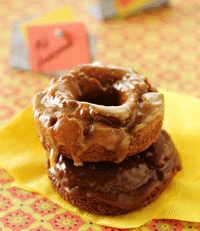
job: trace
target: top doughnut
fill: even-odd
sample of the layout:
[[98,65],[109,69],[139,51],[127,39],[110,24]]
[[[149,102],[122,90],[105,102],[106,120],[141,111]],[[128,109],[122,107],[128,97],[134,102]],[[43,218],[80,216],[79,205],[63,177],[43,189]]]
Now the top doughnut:
[[49,88],[35,95],[33,99],[33,110],[37,128],[38,135],[50,159],[50,164],[54,167],[60,155],[73,159],[75,166],[81,165],[85,162],[112,161],[118,163],[122,161],[127,157],[138,153],[146,149],[157,140],[161,130],[164,112],[164,98],[162,94],[158,92],[156,88],[151,86],[145,77],[139,75],[131,69],[125,69],[114,66],[104,66],[98,63],[91,63],[93,64],[80,65],[58,79],[54,78],[51,82]]

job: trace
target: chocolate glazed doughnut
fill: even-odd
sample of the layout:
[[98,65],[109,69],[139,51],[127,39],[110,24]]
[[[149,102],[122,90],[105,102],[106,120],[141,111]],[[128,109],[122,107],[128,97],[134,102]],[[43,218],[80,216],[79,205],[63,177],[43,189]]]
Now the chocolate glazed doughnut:
[[64,156],[73,160],[75,166],[81,166],[85,162],[114,161],[116,164],[122,162],[126,157],[134,155],[147,149],[151,144],[156,142],[160,133],[162,125],[164,110],[164,98],[162,94],[157,92],[156,88],[151,86],[145,77],[139,75],[131,69],[125,69],[113,66],[103,66],[94,62],[93,64],[81,65],[70,71],[64,76],[51,81],[49,88],[37,94],[33,100],[33,110],[39,138],[45,149],[50,160],[51,166],[55,166],[60,156]]
[[149,204],[157,198],[169,184],[177,172],[182,169],[178,153],[168,134],[163,130],[162,130],[158,139],[155,144],[151,145],[148,149],[140,153],[130,157],[128,157],[122,162],[118,164],[111,162],[97,162],[99,163],[90,162],[84,163],[84,166],[74,166],[72,160],[61,155],[55,167],[52,167],[48,157],[47,166],[48,175],[53,187],[63,199],[67,201],[74,206],[93,213],[105,215],[117,215],[138,209]]

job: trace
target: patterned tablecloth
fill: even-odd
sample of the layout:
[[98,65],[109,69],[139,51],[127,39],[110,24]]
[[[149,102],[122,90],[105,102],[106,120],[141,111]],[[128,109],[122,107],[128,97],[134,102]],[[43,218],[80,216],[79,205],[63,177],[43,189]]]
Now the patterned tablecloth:
[[[148,12],[122,20],[101,22],[97,21],[88,14],[87,9],[93,1],[59,0],[55,1],[51,0],[25,0],[12,1],[8,0],[0,0],[0,128],[4,127],[8,123],[29,104],[31,99],[36,92],[44,88],[48,85],[50,78],[41,74],[29,73],[10,69],[10,59],[12,31],[12,25],[13,21],[27,18],[33,15],[39,15],[70,3],[73,8],[78,19],[84,22],[90,32],[98,35],[98,42],[96,60],[108,64],[119,65],[125,67],[130,67],[138,71],[149,78],[151,82],[158,87],[164,88],[173,91],[185,93],[195,97],[200,97],[200,0],[175,0],[171,1],[171,5],[156,11]],[[50,230],[117,230],[119,229],[97,225],[85,220],[78,216],[67,211],[38,194],[11,187],[12,178],[6,170],[0,169],[0,230],[8,231],[13,230],[29,230],[33,231]],[[140,230],[144,231],[151,230],[200,230],[200,223],[190,223],[182,221],[168,220],[154,220],[146,224],[140,228],[127,230]]]

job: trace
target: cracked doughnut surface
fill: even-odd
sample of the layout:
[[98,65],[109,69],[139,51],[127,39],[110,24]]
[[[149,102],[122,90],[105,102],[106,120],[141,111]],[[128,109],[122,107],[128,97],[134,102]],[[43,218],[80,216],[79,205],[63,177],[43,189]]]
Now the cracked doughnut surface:
[[56,165],[60,155],[73,159],[74,165],[79,166],[84,162],[113,161],[116,163],[122,162],[126,157],[134,155],[146,149],[157,140],[161,130],[164,112],[164,97],[155,87],[151,86],[146,78],[138,74],[131,69],[125,69],[114,66],[104,66],[97,63],[80,65],[58,79],[53,79],[50,84],[49,88],[35,95],[33,102],[33,110],[39,138],[46,151],[52,166]]

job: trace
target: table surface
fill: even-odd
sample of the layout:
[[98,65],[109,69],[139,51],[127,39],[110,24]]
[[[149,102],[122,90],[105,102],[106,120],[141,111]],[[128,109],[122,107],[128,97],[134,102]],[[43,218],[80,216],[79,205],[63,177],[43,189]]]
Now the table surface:
[[[2,128],[7,124],[20,112],[29,104],[34,94],[48,86],[51,77],[36,73],[19,71],[10,69],[10,60],[12,32],[12,23],[16,20],[22,20],[34,15],[39,15],[70,3],[78,20],[85,23],[89,32],[98,36],[97,54],[95,60],[106,64],[117,65],[124,67],[130,67],[134,69],[147,77],[155,86],[177,92],[188,94],[200,99],[200,0],[173,0],[169,6],[156,11],[147,12],[121,20],[113,20],[102,22],[96,20],[88,13],[87,9],[93,1],[86,1],[66,0],[59,0],[55,1],[51,0],[13,1],[6,0],[0,2],[0,113],[0,128]],[[115,228],[96,225],[79,217],[63,209],[37,193],[34,193],[11,187],[13,179],[6,170],[0,169],[0,229],[8,231],[13,230],[70,230],[119,230]],[[137,229],[129,229],[133,230],[200,230],[200,223],[194,223],[172,220],[154,220]]]

